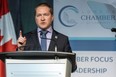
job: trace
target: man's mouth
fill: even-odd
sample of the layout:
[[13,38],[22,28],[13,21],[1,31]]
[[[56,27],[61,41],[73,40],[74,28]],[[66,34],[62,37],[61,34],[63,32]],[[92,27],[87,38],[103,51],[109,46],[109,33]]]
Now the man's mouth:
[[41,22],[42,25],[43,23],[43,25],[47,23],[43,22]]

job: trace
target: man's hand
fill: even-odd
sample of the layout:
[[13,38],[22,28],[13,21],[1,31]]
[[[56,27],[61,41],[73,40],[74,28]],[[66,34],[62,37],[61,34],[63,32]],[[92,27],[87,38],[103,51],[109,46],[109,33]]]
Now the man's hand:
[[[17,43],[18,41],[18,48],[22,47],[20,46],[25,46],[26,42],[26,37],[23,37],[22,32],[21,30],[20,33]],[[24,47],[23,48],[24,50]],[[21,50],[22,50],[22,49],[21,48]]]

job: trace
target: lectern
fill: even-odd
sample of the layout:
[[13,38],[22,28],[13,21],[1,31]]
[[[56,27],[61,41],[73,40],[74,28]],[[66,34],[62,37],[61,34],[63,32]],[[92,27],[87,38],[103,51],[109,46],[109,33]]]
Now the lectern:
[[6,77],[69,77],[71,76],[71,72],[74,72],[75,71],[77,66],[76,65],[75,59],[76,55],[75,53],[58,52],[48,51],[50,52],[38,51],[23,51],[21,52],[6,52],[0,53],[0,59],[5,62],[6,70]]

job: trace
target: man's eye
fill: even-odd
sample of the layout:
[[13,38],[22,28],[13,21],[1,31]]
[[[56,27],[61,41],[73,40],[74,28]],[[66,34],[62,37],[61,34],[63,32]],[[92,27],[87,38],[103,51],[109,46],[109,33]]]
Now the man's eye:
[[49,14],[44,14],[44,16],[49,16]]
[[37,15],[35,16],[37,17],[42,16],[39,14]]

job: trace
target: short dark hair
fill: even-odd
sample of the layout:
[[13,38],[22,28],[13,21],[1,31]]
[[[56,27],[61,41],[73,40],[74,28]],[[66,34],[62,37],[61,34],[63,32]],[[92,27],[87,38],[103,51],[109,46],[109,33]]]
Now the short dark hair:
[[43,2],[45,3],[42,3],[38,4],[35,8],[35,15],[36,13],[36,8],[40,6],[45,6],[49,8],[50,10],[51,15],[53,15],[53,9],[50,4]]

